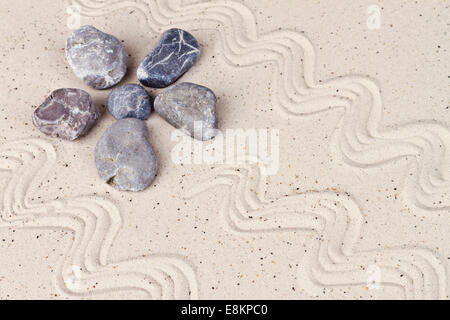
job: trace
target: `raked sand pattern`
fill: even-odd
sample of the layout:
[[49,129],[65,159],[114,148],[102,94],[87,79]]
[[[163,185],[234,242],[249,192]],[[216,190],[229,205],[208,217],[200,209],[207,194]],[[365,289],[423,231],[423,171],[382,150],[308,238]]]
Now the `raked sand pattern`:
[[[274,105],[279,106],[281,115],[307,116],[314,113],[327,111],[333,108],[345,108],[345,113],[336,131],[336,150],[346,164],[364,168],[379,165],[406,155],[417,156],[418,166],[414,181],[410,183],[406,197],[416,205],[437,210],[442,209],[448,212],[450,188],[450,131],[446,123],[407,124],[390,131],[380,131],[379,126],[382,108],[380,90],[372,80],[358,77],[347,77],[335,79],[319,85],[314,80],[315,53],[310,41],[301,34],[288,31],[280,31],[260,36],[256,33],[254,17],[248,9],[236,2],[200,3],[184,6],[177,2],[139,2],[131,4],[125,1],[111,3],[80,1],[84,14],[106,14],[107,10],[116,10],[120,7],[135,7],[144,11],[150,28],[160,30],[166,28],[164,21],[174,24],[187,24],[193,20],[197,28],[213,28],[218,25],[225,57],[233,65],[244,66],[274,60],[278,67],[274,80],[276,91]],[[336,267],[336,274],[323,267],[317,269],[329,272],[328,278],[322,275],[322,285],[347,285],[351,283],[365,285],[367,274],[360,270],[363,275],[359,278],[355,271],[361,265],[369,265],[371,260],[387,260],[386,267],[394,272],[404,272],[397,266],[402,256],[406,256],[405,264],[410,268],[419,270],[404,278],[407,285],[388,280],[393,285],[404,286],[407,298],[447,297],[447,277],[441,262],[427,252],[389,249],[381,252],[362,253],[360,257],[344,258],[343,264],[349,263],[350,269],[342,271],[338,262],[326,257],[332,269]],[[350,253],[359,234],[361,219],[356,204],[351,202],[350,208],[335,202],[338,195],[312,193],[300,196],[300,200],[291,200],[293,208],[286,208],[283,199],[275,201],[282,204],[270,203],[274,212],[304,211],[310,211],[316,206],[330,210],[323,203],[331,202],[335,206],[344,206],[344,212],[352,211],[356,218],[339,217],[349,222],[347,241],[340,240],[345,237],[339,234],[338,227],[325,225],[323,233],[327,237],[338,237],[333,246],[343,243],[342,247],[334,250]],[[274,226],[266,222],[259,226],[253,219],[236,222],[229,211],[226,218],[235,231],[267,231],[279,229],[280,219],[275,217]],[[247,203],[234,199],[243,197],[249,190],[241,185],[248,183],[246,176],[238,176],[238,181],[229,180],[229,184],[237,190],[232,192],[228,211],[241,207],[244,212],[249,212]],[[323,228],[311,226],[316,218],[311,216],[312,222],[301,218],[286,223],[282,228],[310,228],[315,230]],[[431,269],[432,276],[436,276],[434,284],[422,282],[425,272],[415,265],[415,260],[423,260]],[[266,207],[256,204],[253,209],[263,220]],[[328,247],[319,249],[319,253],[325,254],[329,253]],[[346,282],[345,272],[353,279]],[[433,287],[437,289],[435,293],[427,292]],[[302,280],[309,278],[301,275]],[[432,277],[425,276],[430,282]]]
[[[371,179],[377,178],[372,171],[405,158],[412,163],[412,172],[404,177],[403,193],[398,196],[409,210],[418,210],[424,218],[447,222],[441,230],[447,230],[450,213],[450,131],[448,119],[403,122],[387,127],[382,125],[383,98],[376,80],[360,76],[341,76],[325,81],[316,81],[315,71],[317,60],[314,39],[309,39],[302,33],[281,28],[267,33],[259,33],[255,13],[238,1],[151,1],[145,0],[121,1],[72,0],[71,4],[80,8],[83,19],[100,18],[119,12],[139,12],[149,30],[157,35],[173,26],[189,30],[208,30],[213,31],[221,50],[216,59],[221,59],[228,68],[243,69],[270,62],[275,70],[267,78],[271,85],[270,101],[279,119],[310,119],[319,114],[339,111],[343,115],[337,120],[329,145],[330,157],[339,164],[362,171]],[[287,259],[296,263],[290,270],[294,285],[278,275],[280,286],[292,286],[290,298],[373,298],[372,283],[383,288],[378,298],[450,299],[449,247],[438,251],[434,243],[419,242],[395,245],[383,245],[375,239],[370,249],[362,245],[365,233],[370,232],[363,208],[365,199],[359,199],[346,191],[345,184],[274,196],[269,195],[270,179],[262,175],[257,165],[236,165],[202,169],[196,178],[187,177],[179,195],[180,201],[194,202],[193,208],[202,208],[201,201],[212,201],[218,205],[208,216],[209,220],[221,221],[221,232],[238,236],[255,235],[250,241],[255,245],[272,235],[281,239],[294,235],[303,247],[301,256]],[[109,256],[122,224],[122,215],[116,202],[125,202],[117,196],[100,196],[95,192],[89,195],[72,197],[62,200],[41,199],[34,201],[33,193],[57,163],[58,153],[48,140],[28,139],[2,142],[0,149],[0,169],[7,181],[1,192],[1,227],[67,229],[74,233],[73,242],[58,262],[52,282],[60,297],[86,298],[131,291],[144,293],[138,297],[158,299],[223,297],[232,298],[238,296],[230,290],[218,295],[210,294],[210,288],[218,287],[213,277],[227,273],[218,267],[205,276],[201,265],[217,258],[207,255],[199,261],[196,254],[158,253],[138,256],[130,255],[125,260],[113,260]],[[282,298],[275,289],[262,296],[268,298]],[[238,263],[239,258],[231,252],[228,260]],[[252,297],[251,291],[245,291],[237,297]],[[385,215],[398,215],[398,220],[408,214],[393,212]],[[172,182],[180,179],[175,171]],[[157,129],[150,127],[150,135]],[[185,245],[195,247],[196,242]]]
[[419,248],[384,248],[376,250],[357,252],[355,248],[361,233],[363,221],[359,207],[350,195],[330,190],[320,192],[314,191],[273,199],[264,199],[266,182],[261,179],[259,167],[220,169],[212,183],[192,187],[187,196],[189,198],[218,186],[225,186],[230,188],[221,211],[226,225],[234,232],[279,232],[297,230],[312,231],[318,235],[318,248],[308,251],[301,268],[297,269],[299,285],[308,287],[312,296],[319,297],[324,288],[335,286],[367,286],[367,271],[360,266],[377,265],[383,275],[382,285],[400,287],[406,299],[448,299],[447,277],[444,262],[428,250]]
[[0,226],[22,228],[61,228],[74,232],[74,239],[69,251],[63,256],[57,268],[57,274],[54,280],[55,286],[62,296],[77,297],[92,296],[96,294],[118,291],[142,291],[151,299],[188,299],[197,297],[197,287],[195,273],[188,263],[173,255],[158,255],[134,258],[125,261],[109,262],[108,251],[121,225],[121,215],[117,208],[108,200],[93,196],[81,196],[59,201],[28,201],[32,197],[29,193],[55,164],[56,154],[50,143],[40,140],[23,140],[4,145],[0,148],[1,172],[9,175],[8,182],[2,192],[1,221]]

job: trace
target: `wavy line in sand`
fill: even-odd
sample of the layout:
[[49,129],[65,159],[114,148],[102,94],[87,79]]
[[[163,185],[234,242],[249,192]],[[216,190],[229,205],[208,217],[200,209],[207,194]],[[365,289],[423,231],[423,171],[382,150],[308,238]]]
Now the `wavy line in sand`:
[[88,297],[98,294],[113,293],[119,291],[138,291],[153,299],[197,299],[198,287],[195,273],[190,265],[180,256],[169,254],[157,254],[121,261],[109,261],[108,256],[110,248],[118,232],[122,222],[118,208],[108,200],[95,196],[82,196],[64,200],[53,200],[33,199],[33,192],[53,167],[56,161],[56,153],[51,144],[39,139],[29,139],[10,143],[0,146],[0,173],[8,175],[8,180],[0,196],[0,227],[31,228],[51,228],[68,230],[74,234],[74,241],[59,262],[54,283],[62,295],[70,297]]
[[408,201],[427,212],[438,210],[450,211],[450,131],[447,123],[441,123],[437,121],[420,121],[390,128],[381,128],[382,116],[382,101],[379,87],[371,80],[365,77],[353,76],[340,77],[319,83],[315,81],[314,72],[316,60],[314,47],[302,33],[288,30],[279,30],[264,34],[257,34],[256,19],[249,9],[240,3],[229,1],[200,2],[183,6],[180,1],[109,1],[75,0],[71,1],[81,7],[83,16],[100,16],[125,8],[132,8],[141,12],[151,30],[158,32],[174,25],[192,30],[201,29],[210,29],[219,32],[224,59],[234,66],[244,67],[267,62],[274,63],[278,70],[272,74],[277,94],[272,95],[274,105],[280,107],[280,115],[291,117],[306,116],[338,108],[344,110],[344,114],[339,123],[333,137],[333,154],[348,165],[361,168],[375,167],[406,157],[416,158],[416,171],[407,177],[405,192]]
[[382,286],[400,288],[407,299],[449,299],[446,267],[441,258],[434,255],[429,249],[412,247],[387,248],[365,251],[356,250],[357,244],[362,234],[363,217],[356,202],[347,194],[329,190],[321,192],[314,191],[291,195],[276,199],[265,199],[267,183],[262,178],[258,166],[250,166],[217,168],[213,179],[189,189],[185,198],[192,198],[211,191],[214,187],[227,187],[229,191],[221,214],[227,227],[237,233],[286,232],[292,231],[315,232],[316,244],[307,251],[297,272],[297,280],[301,288],[306,288],[309,294],[318,298],[323,297],[326,290],[335,287],[366,287],[369,277],[367,270],[372,265],[379,268]]

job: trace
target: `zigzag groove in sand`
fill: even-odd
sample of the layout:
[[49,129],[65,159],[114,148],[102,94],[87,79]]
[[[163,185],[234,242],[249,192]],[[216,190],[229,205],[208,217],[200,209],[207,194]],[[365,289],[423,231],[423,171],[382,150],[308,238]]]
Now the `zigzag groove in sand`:
[[290,117],[305,116],[338,108],[345,110],[334,136],[333,153],[349,166],[364,168],[378,166],[410,155],[416,159],[418,169],[408,179],[405,190],[407,199],[414,205],[421,208],[426,212],[437,210],[449,212],[450,206],[450,131],[447,124],[433,121],[405,124],[392,129],[379,129],[382,118],[382,103],[379,87],[369,78],[354,76],[340,77],[317,84],[314,75],[314,68],[316,61],[314,48],[308,39],[299,32],[280,30],[261,35],[257,32],[255,18],[248,8],[238,2],[222,1],[181,5],[179,1],[107,1],[77,0],[72,2],[81,6],[83,15],[95,16],[102,15],[127,7],[139,10],[145,17],[150,28],[158,32],[173,25],[183,26],[192,30],[199,29],[211,29],[219,32],[225,59],[234,66],[248,66],[265,62],[274,62],[279,72],[273,72],[278,95],[273,95],[274,105],[280,107],[280,114]]
[[357,243],[362,233],[362,217],[359,207],[349,195],[333,191],[309,192],[273,199],[264,199],[266,182],[261,179],[259,168],[253,166],[217,169],[213,180],[190,188],[185,198],[192,198],[211,191],[213,187],[228,187],[229,191],[222,213],[226,226],[237,233],[264,232],[287,232],[291,231],[314,232],[317,236],[317,248],[309,248],[298,270],[297,280],[302,289],[307,287],[313,297],[323,297],[324,287],[344,287],[367,286],[368,273],[366,269],[372,265],[379,267],[382,286],[401,288],[405,298],[412,299],[448,299],[446,270],[443,261],[428,249],[412,247],[387,248],[365,251],[356,250]]
[[196,276],[193,270],[183,258],[170,254],[157,254],[121,261],[108,262],[109,250],[121,225],[121,216],[116,206],[108,200],[95,196],[76,197],[66,200],[32,200],[32,191],[43,179],[55,164],[56,154],[51,144],[39,139],[32,139],[3,144],[0,148],[0,172],[9,176],[0,198],[0,227],[31,228],[51,228],[68,230],[74,233],[74,241],[59,263],[54,281],[55,286],[63,295],[71,297],[87,297],[98,294],[132,290],[141,292],[151,299],[197,299],[198,290]]

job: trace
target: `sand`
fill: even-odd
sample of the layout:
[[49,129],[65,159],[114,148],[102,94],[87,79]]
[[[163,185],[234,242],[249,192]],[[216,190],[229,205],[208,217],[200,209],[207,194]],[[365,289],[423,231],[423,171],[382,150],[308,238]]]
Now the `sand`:
[[[448,299],[450,294],[450,120],[448,94],[448,9],[442,1],[302,1],[298,0],[184,1],[97,1],[3,0],[0,10],[0,141],[0,299],[105,299],[116,298],[149,299],[421,299]],[[109,90],[99,91],[86,87],[74,74],[65,60],[64,45],[71,28],[88,23],[121,39],[130,55],[129,71],[122,83],[137,83],[135,70],[165,29],[180,26],[195,35],[202,47],[199,62],[181,79],[210,87],[218,98],[219,129],[278,129],[279,164],[273,173],[253,161],[222,163],[176,163],[171,155],[178,142],[170,140],[174,129],[154,113],[146,121],[160,166],[154,183],[142,193],[121,192],[100,181],[94,163],[94,147],[101,134],[115,121],[104,107]],[[73,142],[47,137],[31,124],[31,114],[52,90],[65,87],[86,89],[104,112],[99,122],[87,136]],[[153,97],[160,91],[148,89]]]

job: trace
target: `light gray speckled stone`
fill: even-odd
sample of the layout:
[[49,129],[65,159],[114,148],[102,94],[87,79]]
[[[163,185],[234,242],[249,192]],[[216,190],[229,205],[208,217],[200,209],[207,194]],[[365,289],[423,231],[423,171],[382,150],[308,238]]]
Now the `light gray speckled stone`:
[[146,90],[141,86],[137,84],[126,84],[113,89],[107,99],[107,107],[112,116],[117,119],[130,118],[137,118],[143,120],[147,119],[151,112],[151,100]]
[[86,134],[93,126],[99,118],[100,114],[97,106],[93,103],[90,95],[86,92],[80,89],[63,88],[53,91],[49,97],[34,112],[32,118],[33,123],[39,130],[48,135],[55,137],[59,137],[68,140],[74,140],[81,136]]
[[154,102],[154,109],[158,114],[176,128],[181,129],[189,134],[193,137],[199,140],[210,140],[215,136],[217,127],[216,102],[216,96],[211,90],[203,86],[186,82],[174,85],[165,90],[157,96]]
[[108,128],[100,138],[95,149],[95,162],[100,178],[118,190],[131,191],[141,191],[150,185],[156,176],[157,170],[157,160],[156,155],[151,145],[148,140],[148,131],[144,121],[133,118],[127,118],[116,121],[111,127]]
[[86,84],[96,89],[103,89],[108,88],[120,82],[126,73],[128,60],[128,55],[120,41],[115,37],[109,34],[103,32],[91,26],[83,26],[72,32],[66,42],[66,57],[75,74]]

